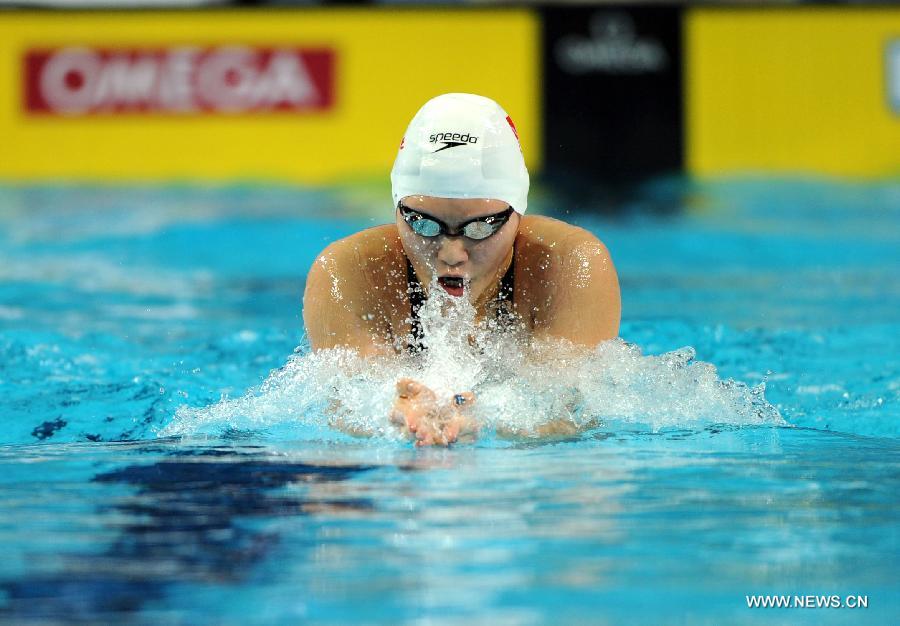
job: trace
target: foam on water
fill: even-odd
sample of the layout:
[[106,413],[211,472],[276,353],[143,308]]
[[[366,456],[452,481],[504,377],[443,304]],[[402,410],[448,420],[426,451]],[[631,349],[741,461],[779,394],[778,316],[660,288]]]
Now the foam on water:
[[426,349],[422,354],[361,358],[353,349],[330,349],[312,353],[299,347],[284,366],[272,372],[262,384],[236,399],[225,398],[206,408],[181,407],[160,435],[218,434],[236,430],[266,430],[293,425],[336,428],[353,434],[397,438],[398,433],[388,420],[398,378],[409,377],[424,383],[448,403],[453,394],[471,389],[477,397],[473,410],[482,425],[482,438],[498,431],[532,437],[538,427],[560,420],[582,429],[624,423],[656,430],[669,427],[692,428],[715,424],[746,425],[785,425],[778,409],[764,399],[764,383],[753,387],[732,379],[720,379],[713,364],[695,360],[695,349],[687,347],[657,356],[643,356],[639,348],[620,339],[605,342],[589,351],[562,340],[531,340],[521,331],[505,329],[495,320],[476,321],[476,313],[467,298],[452,298],[434,283],[420,314]]

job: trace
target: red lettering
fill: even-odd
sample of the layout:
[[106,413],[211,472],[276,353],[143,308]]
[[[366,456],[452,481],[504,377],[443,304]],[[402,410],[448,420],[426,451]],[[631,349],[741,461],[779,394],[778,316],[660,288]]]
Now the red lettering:
[[23,80],[23,108],[30,114],[79,116],[83,115],[153,113],[161,114],[210,113],[256,113],[269,111],[308,112],[331,108],[334,102],[335,80],[335,51],[328,49],[222,47],[205,49],[181,46],[164,49],[118,49],[66,48],[51,50],[31,50],[25,53],[21,64]]

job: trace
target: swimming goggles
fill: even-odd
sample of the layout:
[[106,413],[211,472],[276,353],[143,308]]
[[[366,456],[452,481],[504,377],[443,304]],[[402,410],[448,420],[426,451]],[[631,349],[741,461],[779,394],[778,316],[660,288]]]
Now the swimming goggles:
[[433,238],[441,235],[453,237],[462,236],[475,241],[486,239],[496,233],[509,219],[514,210],[511,206],[499,213],[473,219],[459,225],[456,231],[452,231],[447,224],[435,218],[411,208],[399,202],[397,207],[402,217],[415,233],[426,238]]

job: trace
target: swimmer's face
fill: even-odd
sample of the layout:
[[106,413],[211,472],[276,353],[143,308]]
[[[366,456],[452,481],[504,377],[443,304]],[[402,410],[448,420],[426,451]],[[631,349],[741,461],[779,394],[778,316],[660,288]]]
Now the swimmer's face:
[[[421,281],[427,286],[434,278],[461,277],[466,281],[472,301],[476,302],[490,289],[496,289],[499,282],[511,259],[513,244],[518,230],[520,215],[514,212],[505,224],[492,235],[482,240],[474,240],[464,237],[449,237],[441,235],[431,238],[416,234],[396,210],[396,221],[403,247]],[[459,225],[477,218],[502,213],[509,205],[501,200],[441,198],[415,195],[404,198],[402,203],[409,208],[440,220],[455,231]],[[452,295],[461,295],[451,286],[444,288]]]

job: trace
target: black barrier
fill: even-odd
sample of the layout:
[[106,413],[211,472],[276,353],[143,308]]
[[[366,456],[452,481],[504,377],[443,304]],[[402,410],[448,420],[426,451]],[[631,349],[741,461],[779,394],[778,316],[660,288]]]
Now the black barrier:
[[545,133],[544,171],[546,180],[568,187],[628,183],[663,174],[680,172],[683,165],[682,47],[681,34],[682,10],[678,7],[569,7],[543,7],[543,81]]

